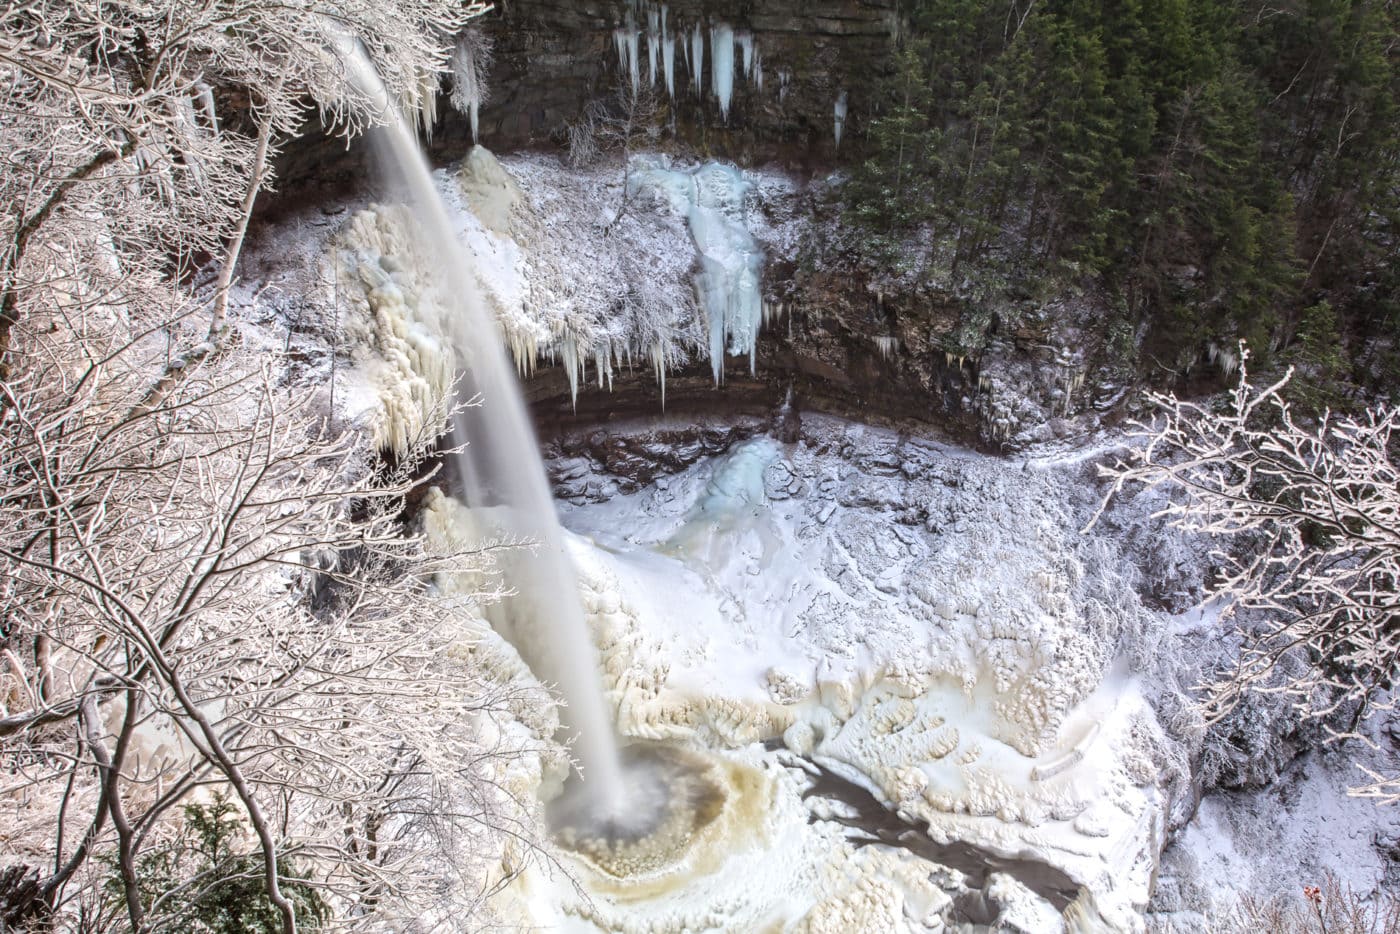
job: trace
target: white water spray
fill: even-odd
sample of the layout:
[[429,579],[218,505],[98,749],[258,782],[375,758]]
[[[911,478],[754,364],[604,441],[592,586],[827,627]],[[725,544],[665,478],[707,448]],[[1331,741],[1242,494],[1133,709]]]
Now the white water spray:
[[572,563],[566,552],[534,434],[495,321],[484,308],[468,259],[459,246],[421,150],[359,44],[346,41],[340,51],[352,81],[377,104],[386,122],[373,133],[378,159],[393,181],[401,185],[419,223],[419,245],[430,252],[443,280],[438,284],[456,319],[445,323],[466,369],[458,388],[459,399],[481,398],[484,403],[461,412],[454,426],[455,442],[465,445],[458,462],[469,507],[482,512],[484,522],[506,537],[538,543],[532,550],[519,549],[502,566],[506,582],[518,592],[490,609],[491,621],[541,680],[556,685],[568,704],[561,717],[569,732],[578,734],[575,749],[582,765],[583,786],[591,809],[604,815],[619,814],[622,774],[611,721],[601,692],[596,653],[587,630]]

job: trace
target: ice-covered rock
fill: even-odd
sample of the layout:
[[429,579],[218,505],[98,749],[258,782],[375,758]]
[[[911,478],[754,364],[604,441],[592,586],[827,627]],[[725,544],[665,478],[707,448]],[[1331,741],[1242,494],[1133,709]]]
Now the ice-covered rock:
[[512,215],[521,208],[524,196],[515,180],[501,165],[494,155],[483,146],[477,145],[472,147],[458,169],[457,179],[466,202],[471,211],[486,229],[501,237],[512,237]]

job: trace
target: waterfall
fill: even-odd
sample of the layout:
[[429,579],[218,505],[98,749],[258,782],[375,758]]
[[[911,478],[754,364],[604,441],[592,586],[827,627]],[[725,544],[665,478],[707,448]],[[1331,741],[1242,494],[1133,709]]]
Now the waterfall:
[[420,247],[429,251],[444,280],[437,284],[456,319],[447,323],[465,370],[457,389],[459,400],[481,399],[483,403],[463,410],[454,423],[454,441],[463,448],[457,460],[469,505],[504,538],[536,542],[532,549],[517,549],[501,564],[506,583],[517,592],[489,609],[490,620],[543,682],[557,686],[568,706],[560,713],[567,731],[578,734],[574,750],[582,765],[583,788],[593,809],[605,814],[620,814],[621,769],[611,721],[602,693],[595,650],[587,629],[572,562],[567,554],[534,433],[496,322],[483,305],[468,256],[461,250],[421,150],[359,44],[347,40],[340,51],[350,77],[381,109],[385,124],[372,132],[377,156],[389,178],[400,184],[419,223]]

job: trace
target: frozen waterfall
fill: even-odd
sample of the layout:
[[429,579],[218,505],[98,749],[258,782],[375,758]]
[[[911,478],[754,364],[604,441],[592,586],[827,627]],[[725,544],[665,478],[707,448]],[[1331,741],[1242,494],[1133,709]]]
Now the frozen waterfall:
[[583,766],[583,790],[595,810],[606,815],[618,815],[622,774],[611,717],[603,697],[595,649],[588,631],[572,563],[567,553],[533,431],[496,322],[486,310],[467,256],[462,252],[421,150],[362,49],[347,37],[341,52],[350,76],[378,106],[385,123],[374,132],[378,160],[391,181],[403,191],[418,223],[418,247],[429,252],[444,281],[436,283],[454,319],[443,323],[461,357],[464,372],[457,388],[460,400],[479,398],[483,401],[458,413],[453,438],[463,446],[457,460],[468,504],[488,532],[503,541],[534,542],[534,548],[504,551],[500,564],[505,582],[516,594],[487,609],[492,622],[541,681],[556,685],[568,704],[560,716],[568,731],[577,734],[575,750]]
[[708,325],[710,363],[716,385],[722,382],[725,353],[748,355],[751,374],[755,369],[755,345],[764,315],[760,284],[764,256],[746,224],[744,202],[750,185],[738,169],[712,162],[690,170],[672,169],[664,158],[638,157],[629,179],[629,195],[647,192],[668,202],[672,210],[686,218],[701,263],[695,290]]

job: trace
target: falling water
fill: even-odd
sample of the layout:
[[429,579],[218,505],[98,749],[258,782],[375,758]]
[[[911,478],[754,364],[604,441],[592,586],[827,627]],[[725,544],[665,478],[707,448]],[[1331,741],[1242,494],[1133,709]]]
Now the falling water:
[[487,522],[504,535],[537,543],[532,550],[521,549],[503,567],[507,583],[517,593],[492,608],[491,621],[541,680],[556,685],[568,705],[562,713],[566,730],[577,735],[575,748],[590,809],[616,815],[623,786],[619,757],[600,685],[596,653],[588,633],[572,564],[566,551],[533,431],[496,323],[483,306],[467,256],[462,252],[419,146],[358,43],[346,42],[340,52],[353,82],[381,106],[384,124],[373,133],[377,158],[386,172],[402,186],[419,224],[420,244],[430,252],[443,280],[439,285],[456,319],[446,324],[466,370],[457,388],[459,399],[482,398],[483,404],[464,409],[454,424],[454,440],[463,447],[458,461],[469,506],[491,516]]

